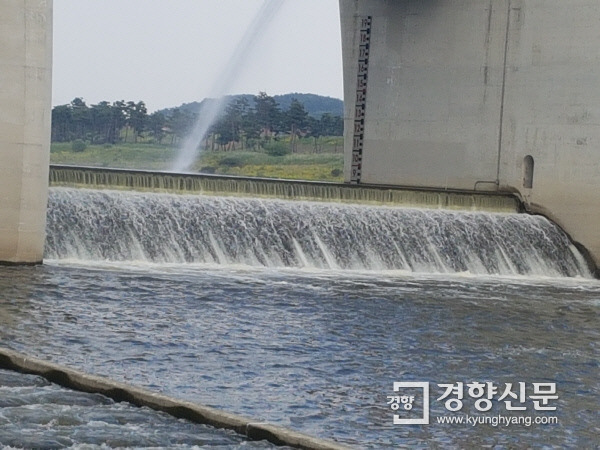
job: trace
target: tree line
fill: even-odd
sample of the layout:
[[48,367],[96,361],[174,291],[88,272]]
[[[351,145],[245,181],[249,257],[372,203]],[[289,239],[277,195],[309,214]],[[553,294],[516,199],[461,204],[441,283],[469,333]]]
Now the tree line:
[[[149,114],[143,101],[117,101],[113,102],[103,101],[97,104],[88,106],[82,98],[75,98],[70,104],[55,106],[52,110],[52,142],[67,142],[81,140],[91,144],[116,144],[122,142],[137,141],[165,144],[176,144],[187,136],[198,119],[199,111],[193,111],[180,107],[156,112]],[[235,97],[228,103],[219,119],[214,123],[204,144],[214,149],[223,149],[238,145],[249,148],[282,134],[289,135],[292,143],[298,137],[341,136],[343,132],[343,118],[327,112],[315,118],[309,115],[302,102],[293,99],[287,109],[282,110],[276,100],[263,91],[249,100],[247,96]]]

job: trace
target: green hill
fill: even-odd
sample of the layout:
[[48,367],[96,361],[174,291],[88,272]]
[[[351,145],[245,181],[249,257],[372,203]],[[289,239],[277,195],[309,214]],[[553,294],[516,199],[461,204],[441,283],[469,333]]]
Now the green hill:
[[[293,99],[297,100],[303,104],[305,109],[311,117],[320,118],[323,114],[328,113],[334,116],[343,116],[344,105],[342,100],[330,97],[313,94],[299,93],[290,93],[288,94],[272,96],[282,110],[288,109]],[[171,112],[176,109],[182,109],[182,110],[195,113],[199,111],[203,103],[209,100],[205,99],[200,102],[185,103],[177,107],[169,108],[159,111],[168,115]],[[248,94],[241,94],[237,95],[231,95],[225,96],[228,102],[242,98],[246,98],[251,106],[254,106],[254,95]]]

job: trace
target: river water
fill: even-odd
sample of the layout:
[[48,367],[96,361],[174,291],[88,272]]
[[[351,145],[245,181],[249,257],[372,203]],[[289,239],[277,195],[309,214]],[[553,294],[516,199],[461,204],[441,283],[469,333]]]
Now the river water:
[[[0,337],[4,346],[92,373],[103,375],[361,448],[415,448],[534,447],[590,448],[598,446],[600,302],[600,283],[591,279],[579,256],[559,230],[540,217],[430,211],[224,198],[192,197],[52,189],[50,206],[47,257],[45,266],[0,268]],[[388,396],[394,396],[394,382],[422,382],[430,386],[430,423],[426,425],[396,425]],[[490,397],[491,411],[478,411],[467,383],[492,383],[499,391]],[[453,412],[446,408],[443,384],[464,383],[463,409]],[[468,417],[522,420],[514,425],[437,423],[441,417]],[[510,383],[516,398],[522,382],[525,393],[511,404],[527,408],[511,412],[500,398]],[[416,398],[414,409],[401,417],[422,417],[425,398],[419,389],[406,390]],[[535,401],[534,383],[557,392],[546,401]],[[526,419],[559,423],[527,425]],[[547,412],[536,407],[555,407]]]
[[126,403],[116,403],[101,395],[71,391],[52,384],[40,377],[0,370],[0,443],[4,448],[51,449],[73,448],[91,450],[97,448],[166,448],[191,449],[203,446],[214,448],[241,449],[266,449],[275,447],[265,442],[249,442],[232,431],[216,430],[210,427],[175,419],[171,416],[144,408],[138,408]]

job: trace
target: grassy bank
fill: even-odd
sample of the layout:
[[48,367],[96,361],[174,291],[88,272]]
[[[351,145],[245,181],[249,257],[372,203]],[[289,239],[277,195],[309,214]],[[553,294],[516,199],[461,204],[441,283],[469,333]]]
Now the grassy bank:
[[71,143],[52,143],[50,161],[54,164],[67,164],[87,166],[109,167],[135,169],[162,170],[167,170],[175,155],[175,149],[164,146],[145,144],[122,144],[110,146],[100,145],[88,145],[83,151],[73,152]]
[[[341,153],[341,138],[324,138],[316,144],[311,140],[301,141],[297,148],[300,152],[277,156],[267,154],[263,151],[205,151],[193,167],[194,171],[219,174],[327,181],[342,181],[343,157]],[[53,143],[51,147],[51,163],[59,164],[153,170],[168,170],[177,153],[177,148],[168,146],[145,144],[89,145],[83,151],[73,151],[71,143]]]
[[281,156],[271,156],[263,153],[238,151],[234,152],[204,153],[196,167],[200,172],[235,175],[309,180],[336,181],[342,181],[343,155],[327,153],[313,154],[292,154]]

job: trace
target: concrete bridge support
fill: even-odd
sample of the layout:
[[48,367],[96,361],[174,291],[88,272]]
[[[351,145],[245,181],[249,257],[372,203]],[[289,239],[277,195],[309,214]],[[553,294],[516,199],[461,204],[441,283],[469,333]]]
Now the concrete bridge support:
[[0,263],[36,263],[42,261],[44,244],[49,162],[51,103],[52,8],[52,0],[1,0],[0,8],[0,185]]
[[[600,263],[600,87],[600,4],[595,0],[461,0],[340,0],[344,51],[346,182],[516,192],[530,211],[547,215],[589,251],[597,267]],[[368,59],[364,56],[365,44],[368,48]]]

